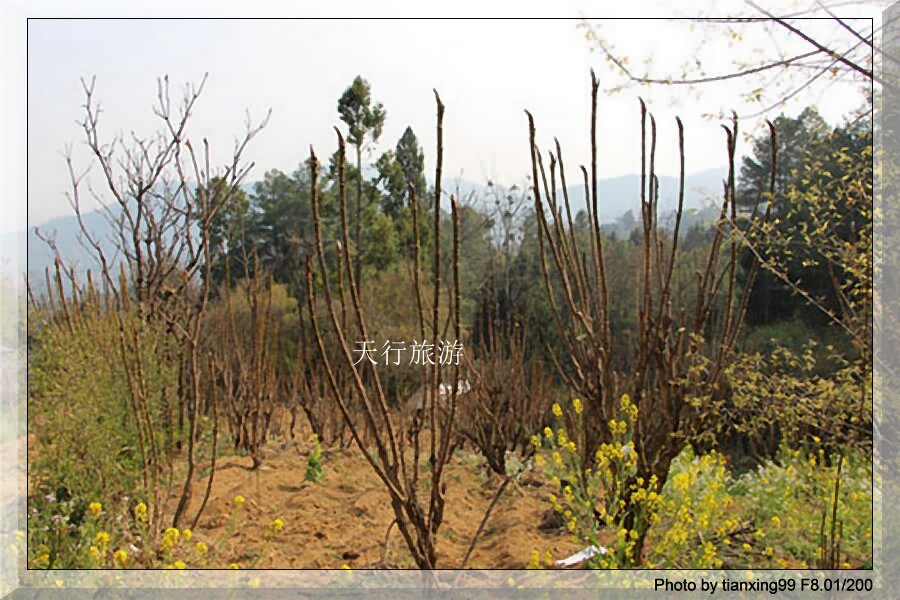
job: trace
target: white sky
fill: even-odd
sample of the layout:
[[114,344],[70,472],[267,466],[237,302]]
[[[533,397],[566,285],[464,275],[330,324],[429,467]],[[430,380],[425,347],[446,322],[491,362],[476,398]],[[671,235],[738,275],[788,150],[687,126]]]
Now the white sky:
[[[589,69],[594,66],[606,86],[617,81],[597,53],[591,53],[577,19],[551,20],[438,21],[364,20],[31,20],[26,45],[24,16],[248,15],[237,3],[206,2],[184,5],[161,0],[152,4],[99,2],[12,4],[4,16],[0,47],[4,82],[11,82],[4,99],[2,180],[7,194],[0,233],[25,228],[26,180],[29,226],[72,212],[64,196],[69,181],[60,151],[74,142],[76,164],[89,165],[77,123],[83,98],[79,77],[96,75],[96,96],[104,108],[100,129],[108,137],[118,132],[148,134],[157,124],[152,112],[157,77],[168,73],[176,99],[179,85],[210,77],[195,110],[191,138],[208,137],[218,162],[228,159],[234,139],[242,132],[246,109],[257,120],[271,107],[273,118],[245,155],[257,165],[248,180],[259,180],[267,169],[295,170],[313,144],[320,157],[327,157],[337,146],[332,127],[340,124],[336,101],[357,73],[371,81],[373,98],[384,103],[388,117],[377,151],[392,148],[407,125],[411,125],[425,149],[427,174],[434,172],[435,107],[431,89],[437,87],[445,104],[445,174],[482,182],[489,178],[507,185],[521,183],[530,170],[525,107],[535,115],[541,145],[547,148],[555,134],[562,144],[571,182],[580,181],[576,165],[589,162]],[[743,107],[737,94],[747,88],[738,85],[705,91],[702,96],[673,104],[672,99],[684,92],[662,88],[631,90],[600,98],[600,175],[604,177],[640,172],[638,93],[646,99],[659,124],[659,172],[677,174],[674,115],[680,114],[686,127],[688,173],[724,165],[724,139],[718,122],[700,118],[725,106]],[[691,47],[686,33],[663,21],[620,21],[601,25],[623,52],[654,52],[653,65],[679,64]],[[827,119],[836,120],[863,102],[853,87],[836,85],[823,94],[801,97],[792,112],[809,103],[818,103]],[[612,15],[607,5],[571,0],[553,5],[537,2],[515,3],[516,14]],[[750,47],[707,47],[705,59],[726,66]],[[382,14],[412,14],[398,3],[378,4]],[[266,11],[277,5],[261,2],[253,11]],[[744,132],[759,124],[758,119],[742,124]],[[412,3],[417,14],[429,15],[428,9]],[[361,10],[372,12],[371,4],[358,3]],[[648,9],[647,14],[668,15],[665,11]]]

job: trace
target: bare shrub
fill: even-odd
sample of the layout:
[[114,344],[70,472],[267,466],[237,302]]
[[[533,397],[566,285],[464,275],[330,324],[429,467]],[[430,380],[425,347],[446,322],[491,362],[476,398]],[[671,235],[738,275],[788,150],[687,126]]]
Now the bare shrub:
[[[742,290],[738,282],[739,235],[736,229],[735,174],[735,149],[738,132],[737,118],[725,129],[728,172],[716,230],[703,268],[694,274],[694,300],[676,305],[672,296],[680,265],[678,249],[684,198],[684,147],[682,123],[676,118],[679,133],[680,177],[678,204],[673,231],[669,235],[658,225],[658,184],[655,171],[657,143],[656,123],[641,101],[640,119],[642,142],[641,171],[642,257],[637,285],[637,340],[626,345],[614,337],[610,325],[610,295],[599,216],[596,119],[599,82],[592,72],[591,155],[590,173],[582,166],[591,228],[589,256],[580,253],[575,241],[561,149],[550,155],[550,185],[536,144],[534,120],[528,113],[534,187],[544,285],[569,356],[553,358],[564,381],[585,400],[586,442],[582,449],[585,464],[609,434],[606,425],[614,416],[621,393],[628,392],[640,411],[634,441],[638,456],[637,477],[648,480],[655,475],[661,486],[665,483],[671,462],[691,438],[713,434],[717,408],[731,392],[726,372],[743,319],[758,264],[753,262]],[[613,353],[628,355],[629,371],[615,369]],[[563,192],[562,203],[558,202],[556,188],[557,165]],[[643,526],[635,552],[639,556],[647,530]],[[771,195],[774,188],[774,129],[770,127],[773,139]],[[635,527],[634,518],[625,518],[625,528]]]
[[[127,377],[133,415],[138,427],[146,484],[152,499],[152,523],[164,522],[163,473],[175,471],[170,462],[184,443],[186,447],[183,489],[171,515],[171,522],[178,527],[189,503],[194,475],[201,406],[209,400],[200,385],[210,364],[201,357],[201,341],[210,294],[210,270],[216,250],[210,243],[212,223],[217,213],[235,194],[252,165],[244,165],[242,155],[247,145],[265,125],[267,119],[255,127],[248,120],[245,135],[236,142],[231,158],[218,175],[212,171],[210,149],[205,139],[200,150],[195,149],[188,136],[189,119],[206,81],[186,88],[180,106],[173,106],[167,77],[158,81],[157,102],[153,109],[161,124],[158,132],[143,138],[132,132],[128,139],[121,135],[105,142],[98,127],[101,110],[94,98],[94,82],[83,82],[85,96],[84,117],[81,123],[87,145],[104,184],[101,192],[86,181],[89,170],[77,172],[70,151],[66,156],[71,182],[69,197],[81,230],[81,241],[98,262],[106,296],[103,301],[120,328],[118,360]],[[82,217],[82,198],[85,188],[100,205],[112,230],[113,257],[86,226]],[[178,368],[178,389],[152,390],[141,368],[148,353],[160,353],[158,358]],[[154,434],[163,427],[171,443],[161,448]]]

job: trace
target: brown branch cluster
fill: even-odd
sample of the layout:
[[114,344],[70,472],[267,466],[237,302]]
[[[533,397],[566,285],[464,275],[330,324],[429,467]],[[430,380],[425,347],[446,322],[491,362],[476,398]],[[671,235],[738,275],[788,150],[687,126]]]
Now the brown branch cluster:
[[[186,87],[181,105],[173,106],[167,76],[158,81],[157,103],[152,110],[161,123],[156,133],[147,137],[118,135],[107,143],[100,131],[101,106],[95,101],[94,82],[83,82],[85,98],[84,117],[80,124],[95,168],[100,171],[103,186],[96,190],[87,178],[90,168],[78,173],[70,152],[65,153],[72,187],[68,195],[80,227],[80,241],[95,257],[103,282],[105,307],[117,321],[120,333],[118,360],[127,376],[134,416],[139,426],[141,451],[146,471],[145,484],[152,499],[153,522],[164,521],[163,475],[173,476],[175,458],[186,462],[182,491],[170,520],[178,527],[190,501],[200,432],[199,416],[202,406],[215,411],[215,399],[208,397],[200,385],[210,366],[199,354],[210,295],[210,268],[217,249],[210,246],[211,225],[219,210],[231,200],[253,164],[245,164],[242,156],[248,144],[266,124],[268,117],[255,127],[248,121],[245,134],[236,142],[231,159],[217,174],[212,168],[209,145],[205,138],[199,151],[188,137],[188,123],[207,78],[197,86]],[[151,393],[140,366],[152,351],[178,370],[178,388]],[[85,191],[99,204],[112,229],[112,252],[84,223],[82,206]],[[71,280],[73,292],[78,288],[75,273],[64,270]],[[167,442],[162,448],[155,433],[162,429]],[[187,453],[178,454],[186,443]],[[57,262],[64,263],[57,251]]]
[[[638,475],[647,480],[655,474],[661,485],[666,481],[671,461],[694,435],[709,430],[715,419],[715,407],[730,395],[725,370],[736,343],[758,265],[753,265],[742,288],[738,281],[738,238],[727,225],[735,222],[735,148],[738,131],[737,118],[725,129],[728,170],[717,227],[702,269],[694,273],[694,300],[677,305],[672,297],[677,278],[685,278],[679,267],[679,239],[684,203],[684,139],[681,121],[677,120],[679,136],[680,180],[674,230],[669,234],[659,226],[657,214],[659,188],[656,173],[657,132],[655,120],[641,101],[640,120],[642,146],[641,173],[642,253],[636,288],[637,341],[629,345],[617,339],[610,325],[610,303],[604,252],[604,237],[600,230],[597,187],[597,101],[599,82],[592,72],[591,153],[590,173],[582,166],[591,229],[589,249],[583,250],[574,236],[562,154],[557,142],[556,153],[550,153],[550,182],[535,140],[534,120],[528,113],[535,199],[544,286],[568,356],[560,357],[547,347],[565,383],[585,400],[586,443],[582,449],[586,463],[600,444],[608,440],[607,423],[616,416],[620,394],[628,392],[639,411],[634,442],[638,457]],[[629,371],[618,371],[611,360],[614,353],[628,354]],[[557,198],[557,171],[562,184],[563,198]]]
[[[412,425],[405,431],[399,426],[376,368],[370,361],[356,362],[351,347],[355,340],[369,339],[369,315],[362,309],[359,290],[361,283],[356,273],[359,257],[354,255],[349,237],[345,163],[345,143],[339,131],[338,168],[342,239],[335,240],[337,261],[341,266],[335,291],[322,232],[317,187],[319,164],[314,151],[310,155],[311,197],[316,243],[315,256],[307,257],[306,272],[307,307],[320,357],[324,364],[328,385],[354,441],[389,493],[397,527],[418,567],[431,569],[436,565],[436,537],[443,519],[446,489],[443,477],[453,446],[459,375],[459,366],[452,367],[452,390],[446,407],[440,406],[438,391],[442,382],[442,366],[436,360],[423,377],[426,392],[422,411],[414,417]],[[420,228],[416,200],[413,195],[415,252],[414,287],[418,310],[420,331],[437,347],[442,333],[439,320],[443,283],[441,279],[440,208],[443,142],[443,105],[435,91],[437,107],[437,161],[434,198],[434,255],[432,265],[433,291],[430,322],[425,319],[424,285],[420,277]],[[452,200],[453,239],[450,314],[456,339],[460,338],[459,235],[459,216],[457,204]],[[347,372],[356,410],[352,406],[346,389],[341,387],[336,372]],[[327,331],[337,340],[338,356],[335,360],[324,344]],[[326,313],[324,320],[317,309],[317,293],[323,294]],[[349,319],[343,318],[343,308],[349,313]]]

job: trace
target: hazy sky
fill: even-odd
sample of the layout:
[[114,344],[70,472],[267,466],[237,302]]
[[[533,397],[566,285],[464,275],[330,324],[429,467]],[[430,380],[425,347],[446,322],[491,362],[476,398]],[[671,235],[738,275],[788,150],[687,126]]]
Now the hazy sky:
[[[257,164],[249,179],[258,179],[272,167],[290,172],[306,157],[311,144],[322,158],[333,152],[336,142],[332,127],[340,124],[336,101],[357,73],[370,80],[374,100],[383,102],[388,117],[377,152],[392,148],[407,125],[413,128],[425,149],[427,174],[434,172],[435,110],[432,88],[438,88],[444,104],[445,175],[483,182],[489,178],[504,184],[521,183],[530,171],[525,107],[535,115],[540,143],[546,148],[555,135],[560,139],[573,182],[577,180],[577,164],[589,162],[589,69],[594,66],[606,86],[618,81],[586,40],[578,19],[556,20],[31,20],[27,30],[27,148],[28,224],[32,226],[71,212],[64,195],[69,183],[61,151],[72,143],[77,166],[89,165],[79,125],[83,95],[79,78],[96,76],[96,96],[104,108],[99,129],[106,139],[117,133],[147,135],[159,124],[152,111],[158,76],[168,74],[176,99],[181,85],[210,75],[187,134],[193,139],[209,138],[216,163],[226,160],[249,112],[254,120],[273,110],[268,127],[253,141],[245,156]],[[659,172],[677,174],[674,114],[680,114],[686,127],[688,173],[724,165],[724,139],[718,121],[700,118],[702,114],[739,104],[739,86],[710,91],[673,105],[680,92],[667,89],[634,89],[600,98],[600,173],[603,178],[640,171],[638,93],[646,99],[659,124]],[[600,25],[622,50],[647,53],[655,65],[682,62],[689,40],[665,21],[618,21]],[[807,100],[821,105],[825,117],[835,121],[862,103],[862,98],[851,86],[836,86]],[[23,76],[24,50],[23,21],[3,28],[15,32],[6,61],[12,82]],[[703,50],[725,67],[748,50],[747,45]],[[26,224],[20,196],[12,196],[20,209],[0,221],[0,232],[21,229]],[[590,3],[569,2],[556,8],[574,16],[588,11]],[[21,184],[25,166],[21,151],[6,166],[21,166],[12,176]],[[119,9],[65,14],[131,14]],[[528,12],[541,11],[542,3],[516,5]],[[63,14],[44,7],[26,15]],[[759,118],[742,124],[743,131],[754,131]],[[169,14],[186,14],[163,3]],[[5,127],[19,140],[19,127]],[[99,188],[98,170],[91,180]],[[153,9],[131,13],[155,14]]]

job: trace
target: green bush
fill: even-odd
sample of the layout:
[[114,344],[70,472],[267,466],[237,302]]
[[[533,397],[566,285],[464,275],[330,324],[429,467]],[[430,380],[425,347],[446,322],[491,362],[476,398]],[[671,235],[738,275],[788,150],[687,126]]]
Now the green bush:
[[[141,445],[131,403],[130,385],[120,357],[119,326],[114,317],[82,310],[70,328],[63,320],[41,321],[42,315],[34,315],[29,367],[29,432],[37,442],[29,449],[29,546],[32,561],[47,553],[47,560],[54,566],[78,566],[85,541],[93,533],[84,531],[84,515],[90,503],[103,501],[111,506],[125,502],[128,497],[147,496]],[[158,400],[168,394],[174,403],[177,371],[160,357],[165,338],[147,332],[142,337],[142,359],[140,373],[146,385],[148,409],[154,422],[161,425],[153,431],[160,451],[164,448],[166,411]],[[127,343],[125,352],[131,352],[132,346]]]
[[[777,460],[771,461],[737,479],[732,488],[732,493],[747,498],[745,513],[756,523],[766,527],[768,545],[777,548],[796,564],[776,560],[778,566],[814,566],[820,554],[820,532],[823,511],[827,512],[829,527],[834,493],[836,470],[836,457],[827,455],[818,438],[813,438],[807,448],[791,450],[783,447]],[[871,565],[872,556],[872,472],[870,459],[858,452],[850,452],[844,456],[838,505],[838,519],[842,524],[841,567],[847,568]]]

